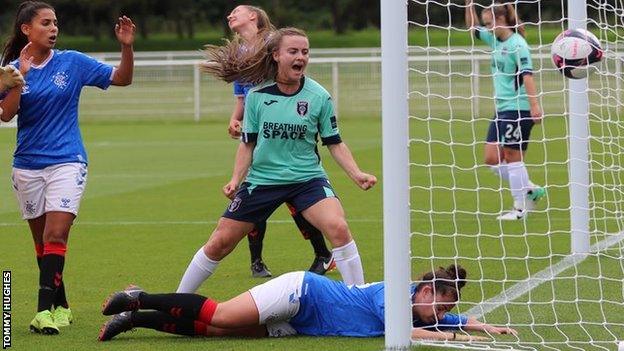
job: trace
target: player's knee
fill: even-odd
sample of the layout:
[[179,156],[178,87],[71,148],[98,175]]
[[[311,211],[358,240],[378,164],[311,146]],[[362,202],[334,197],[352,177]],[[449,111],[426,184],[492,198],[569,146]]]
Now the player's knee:
[[327,228],[327,235],[333,247],[337,247],[345,245],[351,241],[352,239],[347,222],[343,219],[337,219],[329,224]]
[[220,232],[215,231],[204,246],[204,251],[207,257],[214,260],[221,260],[231,252],[237,243],[232,241],[231,236],[224,235],[220,235]]
[[485,155],[484,159],[484,163],[489,166],[497,165],[502,162],[502,161],[498,155]]
[[509,163],[522,161],[523,157],[522,152],[519,150],[508,148],[507,147],[504,151],[504,156],[506,161]]

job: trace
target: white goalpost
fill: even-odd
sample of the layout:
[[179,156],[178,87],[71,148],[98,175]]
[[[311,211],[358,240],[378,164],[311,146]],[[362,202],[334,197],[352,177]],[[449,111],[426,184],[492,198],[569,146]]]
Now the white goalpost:
[[410,225],[409,194],[408,109],[408,83],[407,14],[405,1],[382,1],[381,13],[382,27],[382,57],[381,66],[382,108],[383,188],[384,265],[385,291],[385,336],[387,349],[406,349],[410,346],[411,315],[409,301],[410,267],[409,242]]
[[[533,75],[544,116],[542,124],[533,127],[528,150],[522,159],[533,183],[546,189],[546,195],[526,217],[516,221],[501,221],[496,218],[513,205],[508,182],[492,173],[484,163],[485,136],[496,107],[490,64],[492,49],[473,36],[464,24],[465,0],[381,0],[382,56],[381,62],[382,98],[384,217],[384,278],[386,282],[386,350],[436,347],[496,350],[617,350],[618,341],[624,340],[624,115],[622,93],[624,54],[624,0],[496,0],[514,6],[525,25],[533,63]],[[488,342],[420,341],[410,340],[411,318],[409,284],[418,284],[421,274],[449,264],[460,264],[468,271],[467,284],[453,313],[467,314],[487,323],[517,329],[518,335],[487,335]],[[559,73],[550,60],[550,46],[557,33],[574,28],[587,29],[599,38],[605,55],[597,70],[584,79],[571,80]],[[477,15],[495,0],[474,0]]]

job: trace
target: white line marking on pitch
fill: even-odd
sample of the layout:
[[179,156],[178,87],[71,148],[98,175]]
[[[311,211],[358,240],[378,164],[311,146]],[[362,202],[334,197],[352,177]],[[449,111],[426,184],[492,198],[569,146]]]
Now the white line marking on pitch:
[[[589,254],[571,254],[557,263],[544,269],[536,274],[515,285],[496,296],[485,301],[467,311],[467,315],[479,318],[505,304],[516,299],[534,289],[543,283],[548,282],[555,278],[557,275],[570,268],[577,265],[591,255]],[[589,252],[594,253],[606,250],[624,240],[624,232],[620,232],[591,246]]]

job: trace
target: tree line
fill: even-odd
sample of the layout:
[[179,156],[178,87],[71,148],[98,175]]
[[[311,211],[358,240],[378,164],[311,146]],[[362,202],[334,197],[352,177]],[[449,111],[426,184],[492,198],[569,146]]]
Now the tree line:
[[[140,37],[147,40],[152,34],[162,32],[173,32],[180,38],[193,38],[198,30],[213,29],[222,30],[225,35],[229,32],[225,17],[236,5],[245,4],[259,6],[266,10],[276,26],[297,26],[309,29],[330,29],[339,34],[352,30],[357,30],[372,27],[379,27],[379,0],[321,0],[311,1],[277,0],[240,1],[224,0],[48,0],[47,2],[55,7],[61,30],[66,34],[90,36],[97,40],[107,35],[113,37],[112,24],[120,14],[128,15],[136,22]],[[0,29],[3,35],[10,31],[17,7],[21,1],[0,0]]]
[[[126,14],[136,22],[140,38],[147,39],[155,33],[167,32],[176,34],[178,38],[194,38],[197,31],[204,30],[221,30],[226,37],[229,33],[225,16],[238,4],[248,4],[262,7],[267,11],[277,27],[296,26],[311,30],[327,29],[339,34],[352,30],[380,27],[380,0],[319,0],[310,1],[290,0],[266,0],[244,1],[220,0],[48,0],[56,9],[62,33],[73,35],[90,36],[97,40],[105,36],[113,37],[112,24],[120,14]],[[415,23],[426,23],[441,26],[463,26],[463,10],[464,0],[409,0],[408,5],[409,19]],[[541,2],[518,2],[518,11],[523,21],[536,23],[540,20],[560,20],[565,12],[565,1],[542,0]],[[16,8],[21,1],[15,0],[0,0],[0,37],[10,32]],[[597,8],[588,7],[590,16],[599,16]],[[474,0],[484,5],[491,4],[493,0]],[[401,0],[381,0],[382,1],[403,1]]]

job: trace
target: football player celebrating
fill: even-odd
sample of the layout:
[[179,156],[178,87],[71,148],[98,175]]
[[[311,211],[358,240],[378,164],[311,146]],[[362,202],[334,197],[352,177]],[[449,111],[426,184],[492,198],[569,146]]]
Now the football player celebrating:
[[[258,7],[246,5],[239,5],[227,16],[229,28],[242,40],[241,55],[258,48],[271,34],[275,29],[265,11]],[[315,253],[315,258],[309,270],[318,274],[324,274],[335,267],[332,255],[325,243],[322,233],[308,222],[300,213],[295,211],[293,206],[286,203],[296,224],[305,239],[309,239]],[[266,221],[255,224],[254,230],[247,234],[251,257],[251,269],[253,277],[270,277],[271,273],[262,259],[263,240],[266,232]],[[254,84],[234,81],[234,94],[236,98],[236,103],[230,119],[228,132],[232,138],[240,138],[242,122],[244,114],[244,106],[245,98]]]
[[[364,282],[363,270],[359,253],[346,221],[344,211],[321,165],[317,149],[317,135],[349,177],[364,191],[376,185],[376,177],[361,171],[340,136],[336,117],[330,95],[324,88],[304,74],[309,58],[309,43],[305,32],[294,28],[286,28],[275,31],[259,50],[255,50],[248,55],[240,55],[239,42],[232,41],[229,48],[215,48],[216,57],[207,69],[227,81],[264,82],[250,91],[246,98],[241,142],[238,148],[232,178],[223,188],[224,194],[233,199],[208,240],[195,254],[179,284],[177,292],[195,292],[201,283],[213,273],[221,260],[230,253],[255,224],[266,220],[281,204],[288,202],[308,221],[322,232],[332,245],[335,262],[346,284],[360,284]],[[224,52],[233,53],[229,57]]]

